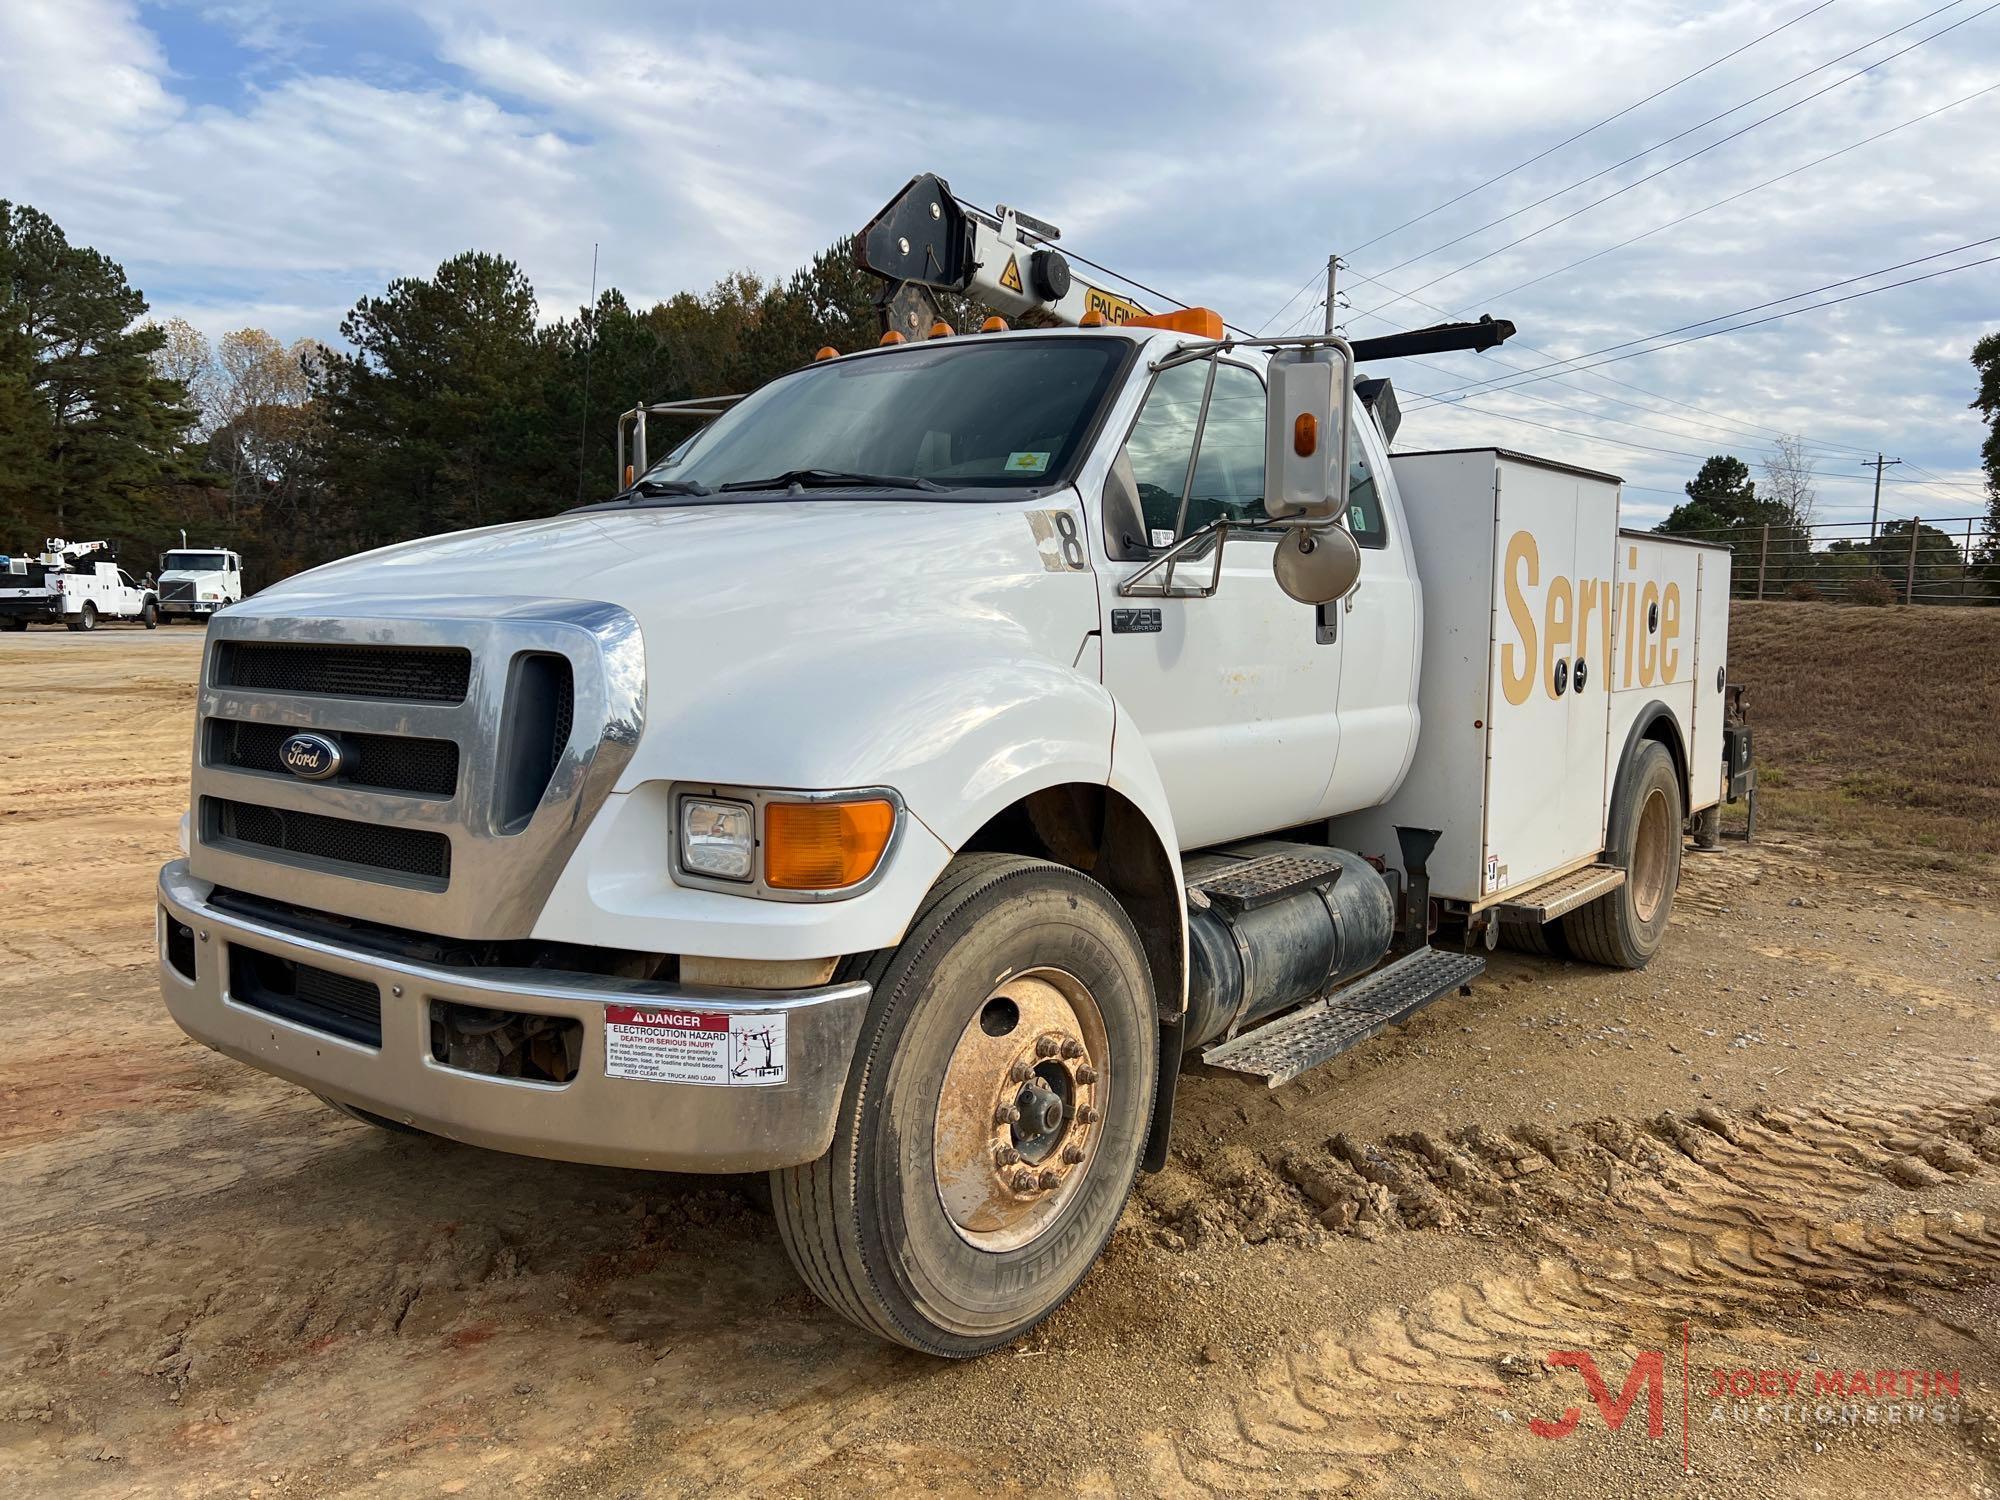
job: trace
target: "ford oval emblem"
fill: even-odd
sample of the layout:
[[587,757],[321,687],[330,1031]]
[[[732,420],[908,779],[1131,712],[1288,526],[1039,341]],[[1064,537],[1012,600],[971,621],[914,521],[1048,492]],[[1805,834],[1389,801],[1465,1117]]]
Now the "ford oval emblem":
[[283,740],[279,753],[284,768],[299,778],[314,781],[328,780],[341,770],[343,755],[338,743],[323,735],[314,733],[296,733]]

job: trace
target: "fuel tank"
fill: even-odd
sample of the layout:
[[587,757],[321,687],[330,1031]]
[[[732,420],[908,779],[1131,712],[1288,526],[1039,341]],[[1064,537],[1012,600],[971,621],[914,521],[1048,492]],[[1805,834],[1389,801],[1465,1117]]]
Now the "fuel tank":
[[1389,879],[1357,853],[1323,846],[1260,839],[1188,859],[1185,869],[1189,906],[1190,955],[1189,1004],[1184,1034],[1189,1051],[1239,1027],[1314,997],[1375,965],[1388,951],[1394,935],[1396,896]]

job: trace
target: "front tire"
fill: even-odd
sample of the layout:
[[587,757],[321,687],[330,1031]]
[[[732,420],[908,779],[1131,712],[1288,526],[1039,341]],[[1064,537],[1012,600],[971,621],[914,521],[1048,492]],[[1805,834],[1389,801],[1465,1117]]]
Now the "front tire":
[[141,619],[145,629],[150,630],[156,629],[159,623],[159,613],[157,605],[151,601],[147,601],[142,608]]
[[1624,885],[1563,918],[1563,934],[1573,955],[1585,961],[1622,969],[1643,969],[1665,938],[1679,878],[1683,851],[1681,791],[1671,755],[1662,744],[1644,741],[1611,813],[1609,861],[1628,871]]
[[1133,923],[1103,887],[1083,874],[1042,860],[980,853],[955,859],[930,892],[900,946],[856,962],[874,989],[828,1153],[814,1163],[771,1173],[773,1205],[786,1251],[814,1294],[856,1325],[908,1347],[949,1358],[978,1356],[1022,1336],[1057,1309],[1083,1279],[1116,1225],[1139,1168],[1161,1062],[1150,973]]

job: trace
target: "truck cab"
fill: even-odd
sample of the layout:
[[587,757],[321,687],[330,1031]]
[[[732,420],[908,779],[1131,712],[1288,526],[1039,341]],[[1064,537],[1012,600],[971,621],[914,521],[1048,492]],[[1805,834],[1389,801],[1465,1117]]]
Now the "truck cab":
[[[1422,677],[1435,650],[1502,660],[1489,636],[1427,638],[1425,571],[1386,442],[1393,402],[1361,400],[1343,340],[1232,340],[1214,314],[1133,315],[1091,326],[933,335],[815,360],[740,399],[701,407],[706,424],[651,463],[639,439],[617,495],[550,518],[406,543],[300,574],[215,617],[203,657],[186,850],[160,877],[160,979],[169,1010],[195,1039],[309,1089],[357,1120],[541,1156],[654,1170],[770,1173],[778,1230],[805,1281],[835,1311],[884,1337],[948,1357],[995,1349],[1047,1317],[1090,1270],[1141,1168],[1164,1165],[1182,1054],[1280,1083],[1477,976],[1513,890],[1430,891],[1427,857],[1486,793],[1475,777],[1427,772],[1454,806],[1398,803],[1431,744]],[[1564,871],[1623,912],[1608,960],[1643,963],[1664,931],[1690,796],[1645,744],[1630,812],[1593,800]],[[1491,471],[1446,499],[1476,534],[1502,516]],[[1639,917],[1627,910],[1640,825],[1666,828]],[[1494,716],[1468,700],[1448,705],[1465,732]]]
[[240,555],[227,548],[180,548],[162,554],[157,582],[161,614],[170,622],[204,620],[217,610],[242,599],[243,591]]

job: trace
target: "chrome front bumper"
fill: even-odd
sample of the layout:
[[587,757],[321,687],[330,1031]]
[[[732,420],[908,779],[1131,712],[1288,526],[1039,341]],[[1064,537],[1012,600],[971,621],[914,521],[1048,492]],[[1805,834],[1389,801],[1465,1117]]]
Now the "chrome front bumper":
[[[555,1159],[664,1171],[739,1172],[802,1164],[825,1153],[871,991],[862,981],[795,991],[724,989],[521,970],[451,969],[392,959],[284,931],[213,907],[207,899],[212,888],[177,861],[163,868],[159,882],[158,954],[162,992],[173,1018],[194,1039],[228,1056],[361,1109],[472,1145]],[[786,1020],[787,1078],[780,1084],[761,1086],[677,1084],[608,1076],[605,1019],[609,1004],[655,1011],[686,1009]],[[576,1018],[583,1024],[583,1057],[576,1076],[564,1085],[495,1077],[448,1067],[431,1056],[429,1010],[432,999],[470,1006]],[[240,946],[378,985],[381,997],[381,1046],[369,1047],[252,1008],[231,996],[229,948]],[[195,977],[189,981],[168,957],[169,922],[192,928]]]

